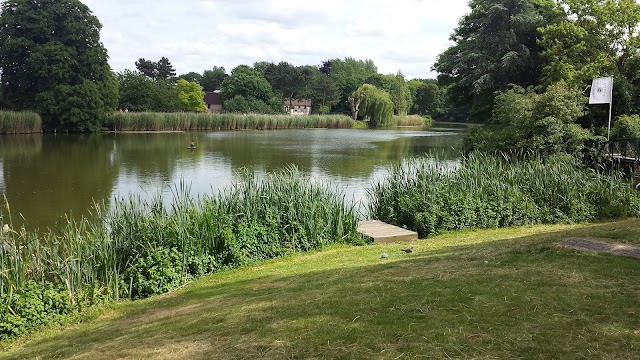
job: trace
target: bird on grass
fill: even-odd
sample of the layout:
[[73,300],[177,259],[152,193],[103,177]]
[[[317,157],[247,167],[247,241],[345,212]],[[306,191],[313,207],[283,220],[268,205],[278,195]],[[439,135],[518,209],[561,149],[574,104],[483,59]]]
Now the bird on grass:
[[404,249],[399,250],[402,251],[406,253],[412,253],[414,248],[412,245],[411,247]]
[[381,257],[382,259],[387,258],[388,258],[388,254],[385,252],[384,251],[381,255]]

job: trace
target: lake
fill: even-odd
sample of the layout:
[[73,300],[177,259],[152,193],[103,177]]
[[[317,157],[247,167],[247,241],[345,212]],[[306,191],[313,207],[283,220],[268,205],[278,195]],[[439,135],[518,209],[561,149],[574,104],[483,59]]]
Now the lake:
[[[459,158],[465,126],[447,123],[435,123],[431,129],[356,130],[330,129],[214,132],[166,133],[117,133],[82,135],[47,134],[35,135],[0,136],[0,193],[5,193],[10,205],[14,226],[23,223],[22,216],[28,229],[52,227],[68,213],[74,216],[87,215],[94,201],[110,203],[114,198],[136,194],[148,199],[160,193],[170,198],[172,190],[182,181],[189,186],[193,194],[210,194],[230,185],[238,169],[251,168],[259,176],[282,169],[292,164],[313,178],[336,186],[344,191],[348,199],[363,200],[370,185],[383,178],[389,165],[400,163],[405,159],[431,151],[437,151],[443,159],[455,161]],[[198,146],[194,151],[187,148],[192,141]]]

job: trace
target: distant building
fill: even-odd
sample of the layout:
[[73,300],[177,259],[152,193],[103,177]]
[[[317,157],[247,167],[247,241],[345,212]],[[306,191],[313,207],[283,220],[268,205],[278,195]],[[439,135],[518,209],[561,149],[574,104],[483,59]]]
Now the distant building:
[[218,113],[222,111],[222,106],[223,104],[219,91],[216,91],[212,92],[205,92],[204,101],[207,107],[209,113]]
[[311,115],[311,107],[312,103],[311,99],[297,99],[289,98],[285,100],[285,111],[292,115]]

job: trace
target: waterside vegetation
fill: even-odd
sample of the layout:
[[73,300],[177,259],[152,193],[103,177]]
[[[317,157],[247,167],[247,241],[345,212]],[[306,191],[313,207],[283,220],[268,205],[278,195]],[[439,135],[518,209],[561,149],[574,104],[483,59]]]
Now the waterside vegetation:
[[631,184],[624,180],[622,174],[604,175],[579,165],[575,159],[567,155],[523,160],[480,153],[473,153],[463,158],[459,166],[432,158],[416,158],[394,167],[389,176],[371,189],[369,196],[369,215],[373,218],[417,231],[422,238],[444,231],[474,228],[487,228],[517,226],[533,224],[574,223],[640,215],[640,198],[633,193]]
[[318,249],[332,243],[360,243],[364,240],[356,232],[358,215],[354,207],[345,203],[343,196],[336,190],[309,180],[293,168],[259,179],[249,172],[244,173],[234,186],[217,195],[193,199],[185,186],[176,190],[170,207],[160,196],[149,202],[137,198],[121,199],[107,212],[104,205],[96,205],[94,219],[68,219],[66,226],[41,233],[12,228],[10,207],[6,202],[0,240],[0,340],[16,336],[94,304],[127,298],[136,299],[167,292],[206,274],[296,252]]
[[[103,204],[95,207],[93,219],[68,219],[65,227],[41,233],[12,228],[10,206],[6,204],[3,218],[0,254],[0,339],[10,339],[95,304],[123,299],[139,299],[168,292],[206,274],[294,253],[323,248],[331,244],[363,244],[364,240],[357,232],[358,213],[356,204],[346,201],[340,190],[311,181],[293,168],[259,179],[250,172],[242,173],[235,185],[214,196],[192,197],[185,186],[176,189],[169,205],[160,197],[148,202],[134,197],[116,200],[109,210]],[[508,159],[490,155],[475,154],[465,157],[460,166],[426,157],[413,160],[393,169],[388,179],[374,186],[369,195],[369,216],[418,231],[422,238],[448,230],[505,227],[532,224],[581,222],[640,215],[640,199],[619,175],[606,175],[584,168],[568,156],[529,160]]]
[[0,112],[0,134],[23,134],[38,133],[42,131],[42,119],[37,113],[31,112],[1,111]]
[[[317,115],[305,116],[226,113],[222,114],[186,112],[172,112],[168,113],[158,112],[115,112],[106,118],[105,127],[109,131],[213,131],[236,130],[266,130],[289,129],[318,128],[334,128],[339,129],[360,128],[353,119],[345,115]],[[38,114],[31,112],[0,111],[0,134],[14,134],[37,133],[42,132],[42,121]],[[415,115],[407,115],[405,116],[393,116],[387,127],[408,126],[432,126],[432,118]]]
[[339,115],[321,115],[303,116],[281,115],[246,114],[177,113],[155,113],[151,112],[133,113],[118,113],[113,114],[107,118],[106,127],[112,131],[204,131],[227,130],[247,130],[251,129],[262,130],[289,129],[314,128],[352,128],[355,121],[347,116]]
[[412,115],[400,116],[396,115],[392,117],[389,127],[418,127],[422,126],[429,127],[433,124],[433,119],[429,116]]

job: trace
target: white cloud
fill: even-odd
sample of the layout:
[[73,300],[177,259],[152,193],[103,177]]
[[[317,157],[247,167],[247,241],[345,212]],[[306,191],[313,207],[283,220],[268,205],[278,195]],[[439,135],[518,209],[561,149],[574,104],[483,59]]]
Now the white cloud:
[[192,71],[201,72],[214,66],[225,66],[228,71],[240,64],[252,64],[257,61],[287,61],[296,65],[316,65],[329,58],[341,58],[349,56],[359,59],[372,59],[382,73],[394,73],[400,68],[408,78],[434,76],[430,69],[437,55],[449,46],[448,38],[461,16],[468,12],[467,0],[451,0],[444,3],[433,0],[323,0],[295,1],[284,0],[184,0],[179,3],[168,0],[84,0],[103,24],[102,40],[109,52],[111,66],[117,71],[134,68],[135,61],[142,57],[154,60],[167,56],[180,74]]

